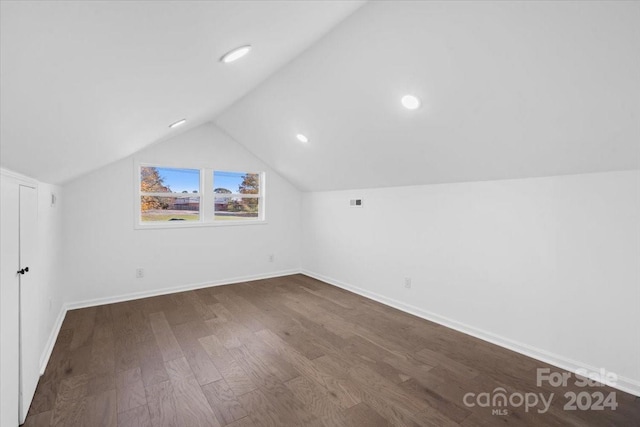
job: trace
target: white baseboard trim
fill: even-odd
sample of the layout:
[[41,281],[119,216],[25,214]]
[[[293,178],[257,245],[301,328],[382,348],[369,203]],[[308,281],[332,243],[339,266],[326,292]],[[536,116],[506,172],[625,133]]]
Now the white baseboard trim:
[[61,328],[63,322],[66,315],[66,308],[64,303],[60,309],[59,313],[53,326],[50,334],[45,348],[40,360],[40,375],[41,377],[44,373],[49,360],[53,349]]
[[[265,274],[246,276],[192,284],[155,290],[67,303],[63,304],[52,330],[40,363],[40,375],[43,375],[67,312],[69,310],[132,300],[210,287],[278,277],[301,273],[334,286],[341,288],[389,306],[416,316],[439,324],[552,365],[574,373],[580,369],[598,373],[598,368],[512,340],[494,334],[399,301],[337,280],[311,271],[293,269]],[[626,377],[619,376],[615,388],[640,397],[640,382]]]
[[[416,316],[480,339],[552,365],[570,372],[575,373],[579,370],[586,370],[590,372],[600,372],[599,368],[519,342],[494,334],[417,307],[340,281],[317,273],[303,269],[299,272],[305,275],[376,301],[383,304]],[[640,381],[625,377],[618,376],[615,388],[640,397]]]
[[115,303],[156,296],[169,294],[209,287],[218,286],[272,278],[301,273],[299,269],[292,269],[262,274],[251,275],[183,285],[179,286],[132,293],[122,295],[72,302],[67,302],[62,305],[57,319],[52,329],[46,346],[40,360],[40,375],[43,375],[49,360],[67,311],[76,309]]
[[285,270],[269,273],[244,276],[183,285],[175,287],[163,288],[155,290],[137,292],[116,296],[106,297],[67,303],[67,310],[77,309],[132,300],[162,295],[203,288],[265,279],[300,273],[299,269],[293,269],[289,270]]

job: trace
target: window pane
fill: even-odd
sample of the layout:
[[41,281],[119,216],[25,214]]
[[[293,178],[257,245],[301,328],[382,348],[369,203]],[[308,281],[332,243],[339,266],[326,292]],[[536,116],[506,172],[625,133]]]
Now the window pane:
[[260,174],[256,173],[236,172],[214,171],[214,193],[229,193],[252,194],[259,194],[260,178]]
[[188,197],[161,197],[141,196],[141,219],[143,222],[180,221],[199,221],[200,198],[198,196]]
[[199,193],[200,187],[200,174],[199,170],[191,169],[169,168],[159,167],[141,167],[141,179],[140,188],[142,192],[153,192],[158,193],[162,192],[185,193]]
[[223,194],[217,194],[215,198],[215,220],[254,220],[259,219],[259,198],[248,198],[224,196]]

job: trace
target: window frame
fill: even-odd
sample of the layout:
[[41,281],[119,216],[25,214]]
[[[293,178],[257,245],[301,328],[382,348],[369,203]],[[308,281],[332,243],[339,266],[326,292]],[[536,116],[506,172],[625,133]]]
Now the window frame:
[[[178,165],[172,162],[158,163],[149,163],[136,161],[134,165],[134,181],[135,189],[133,193],[135,198],[134,207],[134,229],[153,229],[230,226],[255,225],[266,224],[266,189],[266,173],[262,171],[238,171],[218,168],[189,166],[184,164]],[[182,198],[193,197],[197,193],[152,193],[142,192],[140,182],[142,167],[170,168],[198,170],[200,175],[199,191],[197,195],[200,204],[198,221],[142,221],[142,214],[141,197],[145,196],[160,197],[178,197]],[[230,220],[215,220],[215,196],[223,193],[214,193],[214,184],[213,179],[215,171],[220,172],[251,173],[259,174],[259,194],[227,193],[229,196],[245,198],[258,198],[258,217],[254,219]]]
[[[243,172],[228,170],[212,169],[208,171],[212,182],[213,203],[213,221],[222,222],[250,222],[259,221],[264,218],[264,172]],[[246,219],[234,221],[232,220],[215,220],[215,201],[216,195],[219,197],[223,197],[247,199],[253,198],[258,199],[258,215],[257,219]],[[215,172],[236,173],[253,174],[257,174],[259,178],[259,191],[257,194],[245,193],[213,193],[216,187],[214,176],[215,176]]]

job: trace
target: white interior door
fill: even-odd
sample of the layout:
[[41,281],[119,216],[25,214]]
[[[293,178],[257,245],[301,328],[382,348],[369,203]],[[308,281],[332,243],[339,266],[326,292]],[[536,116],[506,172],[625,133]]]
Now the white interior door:
[[16,271],[19,267],[19,196],[18,185],[13,181],[2,176],[0,180],[0,273],[0,426],[14,427],[18,425],[19,413],[19,281]]
[[39,379],[39,362],[40,356],[38,339],[40,335],[38,318],[41,314],[37,310],[40,293],[36,286],[38,281],[33,280],[37,247],[37,192],[35,188],[19,185],[19,260],[20,264],[18,273],[19,277],[20,320],[19,324],[20,338],[20,400],[19,413],[20,423],[24,422]]

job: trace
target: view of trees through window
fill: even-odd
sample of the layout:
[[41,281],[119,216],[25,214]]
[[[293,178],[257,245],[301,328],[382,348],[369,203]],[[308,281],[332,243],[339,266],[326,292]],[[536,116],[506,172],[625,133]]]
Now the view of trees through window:
[[207,194],[202,197],[200,190],[200,171],[195,169],[185,169],[144,166],[140,168],[141,218],[142,222],[175,221],[200,221],[200,203],[214,203],[214,220],[257,220],[260,216],[260,173],[213,171],[213,182],[214,188],[212,201]]
[[[199,193],[200,181],[200,174],[199,170],[153,167],[142,167],[140,173],[141,207],[141,221],[199,221],[200,197]],[[167,196],[158,194],[166,192]],[[157,195],[149,195],[150,192]]]
[[259,217],[260,175],[256,173],[247,173],[216,171],[213,174],[214,191],[215,217],[216,220],[241,219],[255,219]]

